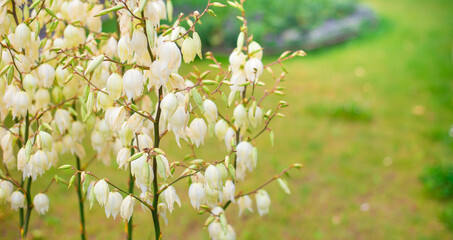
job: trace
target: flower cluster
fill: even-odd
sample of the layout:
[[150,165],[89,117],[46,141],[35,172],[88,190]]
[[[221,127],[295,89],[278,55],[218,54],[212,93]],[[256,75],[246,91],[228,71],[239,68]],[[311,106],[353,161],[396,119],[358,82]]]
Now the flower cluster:
[[[20,210],[22,236],[26,237],[32,208],[40,215],[48,213],[50,198],[46,195],[52,183],[65,184],[76,189],[80,206],[82,238],[85,238],[84,205],[87,201],[92,208],[97,203],[105,209],[106,218],[119,216],[129,223],[138,205],[152,213],[156,239],[161,239],[159,217],[168,225],[167,212],[171,213],[182,203],[174,186],[179,182],[189,181],[187,192],[193,209],[209,215],[206,224],[211,239],[236,239],[236,234],[232,224],[228,223],[225,212],[229,205],[237,204],[240,216],[245,210],[254,211],[251,195],[255,195],[256,209],[260,216],[268,213],[271,202],[269,195],[263,188],[275,180],[289,193],[286,182],[281,178],[289,169],[301,167],[295,163],[250,193],[244,193],[237,188],[256,167],[258,163],[257,138],[267,131],[273,143],[273,133],[269,125],[274,118],[285,116],[278,111],[287,106],[286,101],[266,101],[271,94],[284,95],[279,84],[285,79],[285,71],[276,75],[271,66],[280,65],[287,59],[304,55],[303,51],[285,52],[274,62],[263,65],[263,49],[248,33],[243,2],[228,2],[242,14],[238,17],[243,24],[237,40],[237,46],[230,55],[227,64],[220,63],[210,51],[203,54],[201,40],[195,28],[204,14],[215,15],[213,8],[226,6],[210,0],[202,13],[196,11],[186,16],[181,14],[174,18],[171,0],[149,0],[83,1],[79,0],[45,1],[2,0],[0,14],[0,123],[0,143],[4,168],[0,173],[0,203],[9,203],[14,210]],[[93,161],[128,172],[129,189],[122,189],[109,180],[87,169]],[[69,179],[56,175],[48,186],[34,196],[30,196],[32,184],[50,169],[59,165],[61,170],[70,169],[73,174]],[[225,146],[218,159],[205,160],[196,155],[194,148],[202,148],[207,141],[222,142]],[[187,159],[173,159],[160,146],[160,141],[172,133],[176,146],[189,151]],[[102,20],[110,17],[116,19],[117,29],[116,33],[103,33]],[[201,60],[210,62],[210,66],[202,65],[208,70],[201,71],[196,66]],[[182,65],[194,64],[193,73],[181,70]],[[75,161],[60,158],[64,153],[74,156]],[[128,224],[128,236],[132,235],[132,224]],[[264,69],[268,72],[267,81],[263,81]],[[14,176],[11,170],[19,170],[20,176]],[[134,194],[134,188],[139,189],[139,194]],[[94,150],[95,156],[86,156]]]

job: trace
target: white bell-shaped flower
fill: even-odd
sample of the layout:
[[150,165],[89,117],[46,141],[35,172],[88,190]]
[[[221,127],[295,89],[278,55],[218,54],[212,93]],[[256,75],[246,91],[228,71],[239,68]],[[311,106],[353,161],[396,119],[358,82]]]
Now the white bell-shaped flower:
[[84,43],[86,39],[84,29],[80,27],[76,27],[70,24],[65,28],[64,33],[64,39],[66,44],[65,44],[67,48],[73,48],[79,45]]
[[19,191],[16,191],[12,193],[10,197],[11,208],[16,211],[20,209],[18,208],[24,208],[25,204],[25,197],[23,193]]
[[176,43],[170,41],[167,41],[160,43],[157,49],[157,54],[158,58],[164,62],[170,70],[178,70],[181,64],[181,53],[179,49],[176,44]]
[[174,203],[176,202],[180,208],[181,206],[181,202],[178,196],[174,187],[173,186],[169,186],[163,191],[162,191],[161,195],[167,206],[170,213],[174,210]]
[[107,88],[109,95],[113,98],[111,99],[116,100],[121,97],[123,90],[123,81],[122,77],[118,74],[116,73],[112,73],[107,80]]
[[106,122],[109,128],[114,131],[118,130],[126,120],[126,115],[127,113],[124,107],[122,106],[120,107],[113,107],[106,110],[105,116]]
[[248,46],[248,53],[251,58],[256,58],[261,60],[263,55],[263,49],[260,45],[260,44],[254,41],[252,41]]
[[118,49],[118,55],[121,61],[121,62],[130,61],[132,57],[131,38],[130,40],[128,33],[120,38],[117,45]]
[[251,198],[247,195],[243,196],[238,199],[239,212],[239,216],[243,215],[242,214],[246,209],[250,211],[251,212],[253,212],[252,203],[252,202]]
[[123,77],[123,87],[127,97],[129,100],[134,99],[138,97],[143,93],[144,83],[143,75],[141,71],[136,69],[131,69],[127,71],[126,72]]
[[188,37],[188,38],[185,39],[182,45],[181,51],[183,56],[184,61],[185,63],[189,63],[193,61],[197,53],[195,52],[197,51],[196,47],[196,43],[193,38]]
[[193,143],[194,143],[198,148],[200,144],[204,144],[204,140],[206,136],[207,132],[207,128],[206,124],[203,119],[199,118],[197,118],[192,121],[188,130],[189,135]]
[[232,146],[232,145],[236,144],[236,132],[230,127],[229,127],[226,132],[224,138],[225,144],[228,151],[231,150]]
[[29,27],[26,24],[22,23],[18,25],[15,30],[15,38],[17,45],[18,48],[20,49],[25,48],[29,45],[31,38],[31,31]]
[[227,180],[224,185],[223,190],[223,196],[225,200],[228,200],[234,203],[235,203],[235,187],[234,183],[230,180]]
[[49,208],[49,199],[47,195],[43,193],[40,193],[36,195],[33,200],[33,204],[36,211],[37,211],[39,215],[43,215],[47,213]]
[[263,72],[263,64],[261,60],[257,58],[250,58],[246,63],[244,69],[247,79],[248,80],[253,83],[256,83],[262,74]]
[[230,54],[229,58],[229,62],[233,72],[238,72],[242,64],[243,65],[244,65],[246,57],[244,53],[241,51],[235,50]]
[[260,216],[262,216],[268,213],[271,202],[269,195],[264,189],[260,189],[256,194],[256,199],[257,209]]
[[148,162],[147,163],[148,154],[145,153],[140,157],[137,159],[132,161],[131,164],[131,174],[135,177],[136,181],[135,182],[137,187],[139,187],[142,191],[143,192],[147,191],[148,187],[149,184],[153,181],[154,177],[153,171],[152,168]]
[[263,116],[264,116],[262,109],[258,106],[257,105],[255,111],[252,110],[254,109],[249,109],[248,113],[248,117],[251,124],[251,125],[255,128],[261,124],[263,120]]
[[123,200],[123,199],[120,193],[118,192],[110,192],[108,196],[108,200],[106,205],[105,206],[105,213],[107,218],[109,218],[111,216],[114,218],[112,219],[116,219],[116,217],[120,212]]
[[31,100],[29,96],[26,92],[23,91],[16,93],[12,107],[12,112],[13,118],[15,118],[19,116],[21,117],[25,117],[25,116],[29,110],[31,105]]
[[234,110],[233,115],[234,115],[235,123],[236,127],[241,128],[246,126],[247,120],[247,112],[245,108],[242,104],[238,104]]
[[209,123],[213,123],[216,121],[218,114],[216,104],[211,100],[207,99],[203,101],[204,115],[206,119]]
[[14,187],[12,183],[8,181],[4,180],[0,180],[0,188],[1,188],[5,191],[7,199],[6,197],[7,202],[8,201],[10,197],[11,193],[12,194]]
[[205,199],[205,191],[203,185],[199,183],[195,182],[191,184],[189,188],[189,197],[191,204],[195,209],[199,210],[200,205],[204,203]]
[[186,140],[187,142],[186,132],[185,132],[190,115],[185,111],[184,107],[181,106],[177,108],[177,109],[171,117],[170,117],[168,125],[169,125],[169,129],[174,133],[178,146],[181,147],[179,139],[182,138]]
[[219,140],[225,139],[224,138],[229,126],[227,122],[223,119],[219,119],[216,124],[215,127],[215,133]]
[[205,171],[205,176],[204,174],[205,180],[206,182],[209,187],[217,190],[218,188],[219,190],[222,184],[221,179],[221,174],[217,168],[213,165],[210,165]]
[[146,50],[147,46],[147,39],[145,34],[140,30],[135,30],[133,33],[131,41],[131,47],[134,52],[139,56],[143,54],[141,53],[148,51]]
[[118,152],[117,157],[117,162],[119,166],[119,168],[126,170],[128,165],[128,162],[127,162],[131,155],[131,150],[128,148],[123,148]]
[[135,204],[135,199],[130,195],[129,195],[125,197],[121,204],[121,216],[125,221],[129,222],[130,219],[133,213],[133,209]]
[[70,122],[70,113],[67,111],[63,109],[57,109],[55,113],[55,115],[54,119],[57,126],[61,134],[62,132],[62,134],[69,128]]
[[168,119],[169,117],[173,115],[176,110],[178,106],[178,100],[175,94],[173,93],[169,93],[162,99],[161,104],[162,115],[164,119]]
[[96,199],[101,206],[105,206],[107,204],[109,195],[109,187],[107,182],[103,179],[101,179],[94,185],[93,192]]

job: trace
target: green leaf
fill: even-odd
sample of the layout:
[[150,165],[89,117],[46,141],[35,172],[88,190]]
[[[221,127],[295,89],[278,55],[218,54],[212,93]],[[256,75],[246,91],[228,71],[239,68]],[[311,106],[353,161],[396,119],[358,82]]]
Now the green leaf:
[[111,12],[114,12],[119,10],[125,7],[123,6],[125,5],[118,4],[120,5],[115,6],[111,8],[100,11],[99,13],[94,16],[95,17],[97,17],[105,15]]

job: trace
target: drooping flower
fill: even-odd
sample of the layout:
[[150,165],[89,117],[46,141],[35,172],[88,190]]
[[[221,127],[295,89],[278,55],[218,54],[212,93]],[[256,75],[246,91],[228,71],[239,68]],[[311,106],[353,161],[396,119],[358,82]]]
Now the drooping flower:
[[170,211],[171,214],[174,209],[174,204],[176,202],[180,208],[181,206],[181,202],[178,196],[174,187],[173,186],[169,186],[163,191],[162,191],[161,195],[164,201],[165,201],[169,211]]
[[129,195],[125,197],[121,204],[121,216],[125,221],[129,222],[130,219],[133,213],[133,209],[135,204],[135,199],[130,195]]
[[116,217],[120,212],[123,200],[123,199],[120,193],[116,192],[110,192],[108,196],[108,200],[106,205],[105,206],[105,213],[107,218],[109,218],[111,216],[114,218],[112,219],[116,219]]
[[205,193],[203,185],[199,183],[195,182],[196,183],[192,183],[189,188],[189,197],[191,204],[195,209],[199,210],[200,205],[205,201]]
[[256,194],[256,199],[257,209],[260,216],[267,214],[269,211],[269,209],[271,202],[269,195],[264,189],[260,189]]
[[242,214],[246,209],[250,211],[251,212],[253,212],[252,203],[252,201],[248,195],[247,195],[240,197],[238,200],[239,212],[239,216],[243,215]]
[[49,208],[49,199],[47,195],[43,193],[40,193],[36,195],[33,200],[33,204],[36,211],[37,211],[39,215],[43,215],[47,213]]
[[127,71],[126,72],[123,77],[123,87],[127,97],[129,100],[134,99],[138,97],[143,93],[144,83],[143,75],[141,71],[136,69],[131,69]]
[[188,130],[189,134],[190,137],[193,143],[194,143],[198,148],[200,144],[204,144],[204,140],[206,136],[207,132],[207,128],[206,124],[203,119],[199,118],[197,118],[192,121]]
[[102,179],[97,182],[96,183],[94,186],[93,192],[96,199],[101,206],[105,206],[106,205],[108,201],[109,191],[109,187],[107,182],[103,179]]
[[10,198],[11,208],[16,211],[20,209],[18,208],[24,208],[25,204],[25,197],[23,193],[19,191],[16,191],[12,193]]

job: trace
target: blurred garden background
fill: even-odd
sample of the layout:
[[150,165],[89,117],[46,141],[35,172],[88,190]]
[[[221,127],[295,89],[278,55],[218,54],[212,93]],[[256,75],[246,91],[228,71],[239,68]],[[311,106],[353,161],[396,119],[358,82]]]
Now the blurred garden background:
[[[309,56],[291,60],[286,65],[289,75],[287,81],[283,83],[290,107],[282,112],[288,117],[271,125],[276,134],[273,148],[264,138],[258,142],[260,164],[253,175],[254,181],[248,182],[250,189],[284,169],[289,163],[298,162],[306,165],[302,170],[291,172],[289,183],[292,193],[287,196],[275,183],[267,187],[272,199],[270,214],[263,217],[251,213],[238,218],[236,210],[227,214],[240,239],[453,239],[453,131],[449,131],[453,123],[453,1],[449,0],[286,0],[246,0],[250,29],[256,39],[271,50],[266,53],[265,63],[277,58],[272,53],[283,48],[303,48]],[[37,239],[79,239],[77,211],[59,211],[66,208],[77,209],[76,192],[67,190],[63,184],[50,189],[51,198],[49,215],[41,216],[33,213],[30,234]],[[222,50],[234,47],[237,32],[230,31],[240,23],[226,11],[218,11],[218,19],[208,16],[202,19],[203,29],[197,29],[203,39],[205,48],[226,55]],[[198,216],[186,200],[184,205],[169,216],[169,228],[164,228],[164,235],[169,239],[208,239],[208,234],[202,227],[206,216]],[[124,225],[120,218],[106,220],[102,207],[86,211],[88,235],[90,239],[123,239]],[[321,46],[312,43],[313,32],[328,23],[333,24],[354,14],[363,5],[368,9],[359,25],[347,25],[343,32],[348,34],[336,36],[347,42],[327,41]],[[1,239],[19,239],[16,221],[9,221],[10,216],[18,217],[9,207],[3,207],[0,213]],[[141,212],[134,215],[135,239],[152,239],[151,215]],[[173,0],[176,9],[187,11],[205,8],[201,0]],[[93,165],[92,171],[102,168],[112,169],[107,177],[112,181],[126,183],[126,172],[119,176],[114,166]],[[224,148],[212,143],[204,147],[200,155],[208,159]],[[175,149],[167,151],[169,159],[183,159],[186,152]],[[179,197],[187,199],[187,191],[180,186]],[[69,172],[52,170],[68,179]],[[59,161],[73,162],[72,156]],[[43,185],[49,181],[43,180],[35,183]],[[182,74],[192,68],[187,65]],[[221,60],[227,62],[225,55]]]

